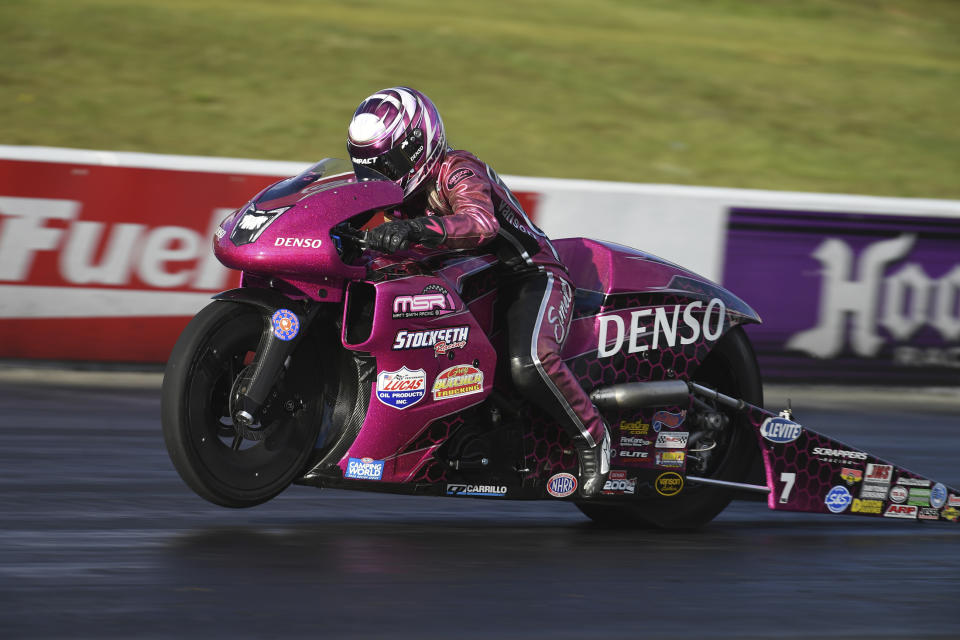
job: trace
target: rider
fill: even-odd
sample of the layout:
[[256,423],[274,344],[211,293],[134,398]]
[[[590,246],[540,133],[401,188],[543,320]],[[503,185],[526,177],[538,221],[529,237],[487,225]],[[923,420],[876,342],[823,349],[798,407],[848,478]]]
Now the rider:
[[406,87],[394,87],[375,93],[360,103],[349,126],[347,149],[355,168],[370,167],[392,180],[403,189],[403,203],[393,219],[367,231],[368,246],[390,254],[414,243],[429,247],[463,249],[483,247],[495,255],[511,273],[506,320],[511,372],[518,389],[566,428],[579,454],[582,498],[599,494],[609,469],[610,439],[604,420],[559,355],[571,323],[574,290],[567,271],[547,236],[529,220],[517,199],[490,167],[468,152],[447,147],[443,124],[435,105],[423,93]]

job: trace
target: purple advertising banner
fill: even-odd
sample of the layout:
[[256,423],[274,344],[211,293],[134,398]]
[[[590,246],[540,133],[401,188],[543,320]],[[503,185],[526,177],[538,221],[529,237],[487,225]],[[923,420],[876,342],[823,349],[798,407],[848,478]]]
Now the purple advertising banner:
[[951,386],[960,384],[960,218],[794,211],[790,210],[731,208],[729,214],[723,284],[754,307],[763,319],[763,325],[748,327],[765,379],[858,384],[893,384]]

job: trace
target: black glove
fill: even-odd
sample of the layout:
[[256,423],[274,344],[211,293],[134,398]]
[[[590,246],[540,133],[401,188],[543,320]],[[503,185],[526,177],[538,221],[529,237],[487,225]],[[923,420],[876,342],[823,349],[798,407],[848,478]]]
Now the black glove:
[[406,249],[412,243],[428,244],[435,247],[445,236],[442,226],[438,221],[431,221],[429,228],[422,218],[408,220],[397,220],[386,222],[366,232],[365,241],[369,248],[387,253],[392,253]]

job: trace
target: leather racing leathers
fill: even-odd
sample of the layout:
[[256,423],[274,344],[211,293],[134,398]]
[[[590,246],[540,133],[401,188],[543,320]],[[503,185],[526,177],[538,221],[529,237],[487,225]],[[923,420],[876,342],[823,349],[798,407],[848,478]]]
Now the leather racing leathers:
[[574,288],[569,279],[568,273],[547,236],[530,221],[519,202],[493,170],[469,152],[451,149],[447,153],[434,183],[399,213],[405,217],[427,216],[421,242],[426,245],[454,249],[483,247],[493,253],[512,275],[507,286],[501,288],[501,297],[507,302],[506,323],[511,372],[516,386],[522,395],[531,399],[563,426],[578,448],[591,448],[603,440],[605,428],[601,416],[559,355],[569,330],[572,314]]

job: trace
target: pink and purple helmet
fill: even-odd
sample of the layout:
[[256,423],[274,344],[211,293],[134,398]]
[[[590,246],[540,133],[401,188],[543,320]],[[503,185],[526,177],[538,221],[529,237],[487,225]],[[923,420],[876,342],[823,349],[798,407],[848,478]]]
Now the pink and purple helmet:
[[357,109],[349,126],[347,150],[358,175],[362,173],[361,167],[372,169],[392,180],[402,188],[405,197],[413,193],[430,179],[436,177],[447,150],[443,123],[435,106],[427,96],[409,87],[394,87],[377,92],[364,100]]

